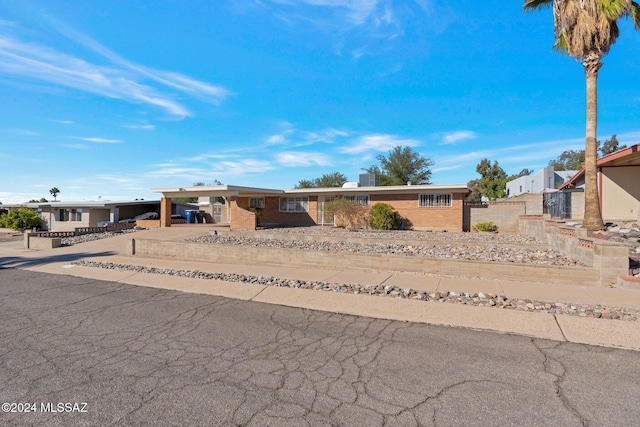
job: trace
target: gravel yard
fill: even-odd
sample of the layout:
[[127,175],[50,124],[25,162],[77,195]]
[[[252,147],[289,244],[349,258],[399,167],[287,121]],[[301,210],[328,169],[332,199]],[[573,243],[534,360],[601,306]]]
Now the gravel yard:
[[62,238],[61,242],[63,246],[69,246],[82,243],[94,241],[117,236],[123,234],[133,233],[137,231],[135,228],[134,229],[130,229],[114,232],[95,233],[80,235],[81,236],[66,237]]
[[526,235],[516,234],[446,232],[403,230],[398,230],[384,231],[380,230],[350,231],[336,227],[294,227],[272,228],[264,229],[257,232],[259,234],[262,232],[271,234],[276,233],[310,235],[323,235],[352,237],[375,238],[395,238],[399,240],[422,240],[460,242],[480,242],[522,244],[541,244],[541,242],[534,238]]
[[[339,253],[382,254],[423,257],[433,259],[469,260],[491,262],[504,262],[539,265],[570,266],[580,265],[579,262],[556,251],[548,248],[544,250],[525,248],[515,248],[502,245],[498,242],[494,245],[474,246],[472,241],[467,245],[448,245],[444,239],[442,245],[426,245],[404,244],[400,238],[396,244],[380,243],[359,243],[316,241],[264,238],[245,236],[240,233],[225,235],[208,235],[187,239],[190,243],[213,244],[301,250],[308,251],[323,251]],[[463,238],[463,235],[478,236],[485,233],[437,233],[441,235],[451,236],[452,240]],[[487,234],[485,238],[491,239],[501,235]],[[369,233],[369,237],[381,236],[381,233]],[[414,233],[413,236],[406,235],[406,238],[416,238]],[[503,235],[512,239],[516,236]]]

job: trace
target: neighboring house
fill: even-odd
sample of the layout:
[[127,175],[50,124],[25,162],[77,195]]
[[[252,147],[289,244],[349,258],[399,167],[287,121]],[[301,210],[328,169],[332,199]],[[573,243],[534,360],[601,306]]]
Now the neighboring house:
[[[128,219],[147,212],[160,212],[160,201],[134,200],[136,201],[94,201],[66,202],[58,201],[48,202],[28,203],[17,205],[5,205],[5,207],[12,208],[23,206],[37,210],[41,218],[41,229],[47,231],[72,231],[79,227],[94,227],[106,222],[117,222],[124,219]],[[172,206],[172,213],[183,214],[185,210],[194,209],[193,205],[177,203]]]
[[577,173],[577,171],[555,171],[553,166],[547,166],[534,175],[525,175],[506,183],[506,191],[507,197],[512,197],[527,193],[536,194],[543,193],[545,189],[554,189],[563,184]]
[[[635,145],[597,159],[598,190],[602,216],[605,221],[640,221],[640,144]],[[584,188],[584,166],[573,178],[564,184],[561,188]]]
[[467,185],[413,185],[391,186],[361,186],[350,184],[340,188],[314,188],[287,190],[256,188],[228,185],[164,188],[151,189],[163,196],[161,203],[161,226],[170,226],[170,219],[167,212],[172,197],[199,197],[201,209],[216,208],[216,198],[224,197],[225,203],[217,205],[218,213],[212,217],[221,219],[223,223],[228,223],[231,229],[255,229],[257,225],[256,209],[259,213],[260,225],[269,226],[290,226],[333,225],[333,217],[327,214],[324,205],[339,197],[343,197],[370,206],[380,202],[389,204],[416,229],[462,231],[463,227],[463,200],[469,192]]

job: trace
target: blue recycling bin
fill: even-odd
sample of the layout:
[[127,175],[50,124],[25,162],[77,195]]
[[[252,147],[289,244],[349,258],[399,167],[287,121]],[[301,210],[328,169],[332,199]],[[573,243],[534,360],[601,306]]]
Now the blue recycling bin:
[[191,224],[195,223],[196,221],[196,217],[197,211],[193,210],[187,210],[185,211],[186,223]]

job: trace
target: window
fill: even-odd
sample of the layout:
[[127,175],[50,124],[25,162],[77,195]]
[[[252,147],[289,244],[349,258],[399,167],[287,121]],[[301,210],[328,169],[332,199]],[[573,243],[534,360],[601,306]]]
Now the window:
[[265,201],[264,197],[260,198],[250,198],[249,201],[249,206],[252,208],[264,208],[265,206]]
[[63,222],[67,222],[71,221],[80,222],[82,219],[82,209],[61,209],[60,212],[59,220]]
[[452,207],[452,194],[419,194],[419,208],[448,208]]
[[355,202],[360,205],[368,206],[369,204],[369,195],[345,195],[344,198],[351,201]]
[[308,212],[309,206],[309,201],[308,197],[280,197],[280,212]]

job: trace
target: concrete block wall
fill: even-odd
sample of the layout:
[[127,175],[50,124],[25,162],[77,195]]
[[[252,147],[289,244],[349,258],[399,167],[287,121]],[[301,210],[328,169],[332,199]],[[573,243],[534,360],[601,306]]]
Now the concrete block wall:
[[56,248],[61,246],[61,238],[34,237],[30,237],[27,232],[25,235],[25,248],[35,250],[46,250]]
[[245,264],[249,262],[253,265],[282,265],[318,268],[367,269],[398,271],[407,271],[475,277],[479,275],[484,278],[540,282],[543,277],[551,280],[555,283],[597,285],[597,275],[592,268],[575,267],[536,266],[510,263],[489,263],[473,261],[462,261],[376,254],[337,253],[318,251],[305,251],[290,249],[266,248],[209,244],[188,243],[142,239],[135,239],[135,243],[128,244],[129,254],[144,257],[236,264]]
[[495,201],[497,202],[477,203],[465,203],[464,208],[464,231],[472,231],[474,226],[479,223],[488,222],[492,222],[498,227],[498,231],[502,233],[515,233],[519,232],[519,216],[526,214],[526,202],[522,201],[517,202],[507,201]]
[[598,273],[598,278],[601,285],[606,286],[616,283],[618,276],[627,274],[629,266],[629,255],[627,245],[620,243],[586,237],[586,230],[573,227],[565,227],[563,221],[554,221],[540,217],[536,218],[522,216],[520,220],[520,232],[534,237],[566,255],[574,258],[584,264],[595,269]]

